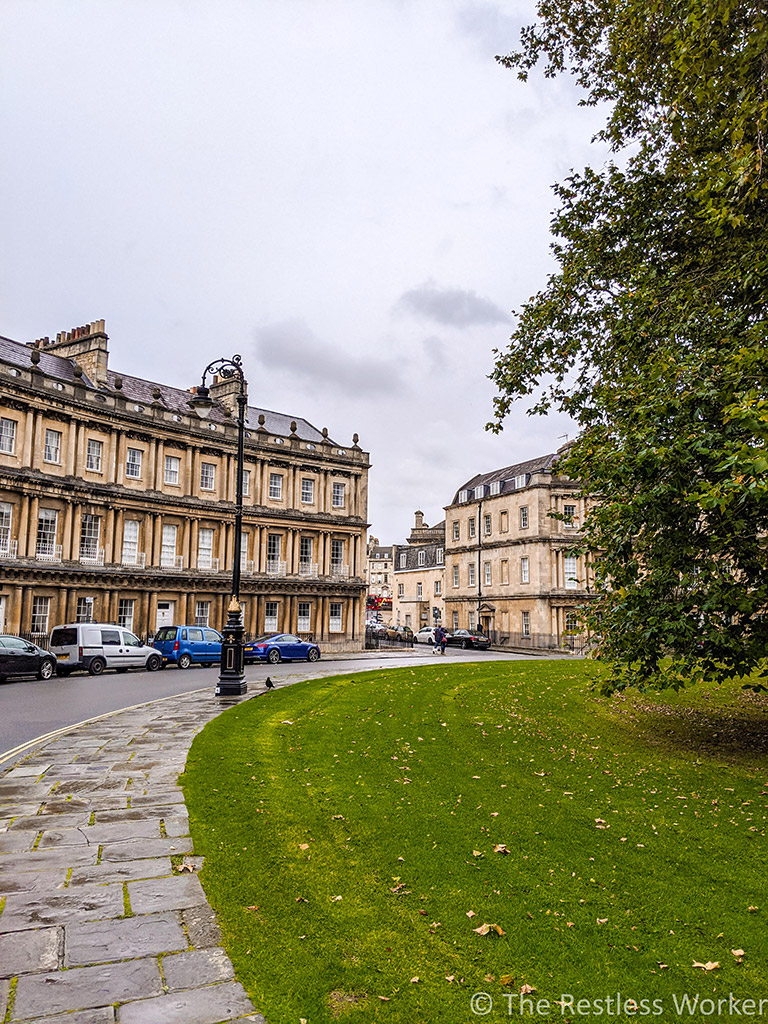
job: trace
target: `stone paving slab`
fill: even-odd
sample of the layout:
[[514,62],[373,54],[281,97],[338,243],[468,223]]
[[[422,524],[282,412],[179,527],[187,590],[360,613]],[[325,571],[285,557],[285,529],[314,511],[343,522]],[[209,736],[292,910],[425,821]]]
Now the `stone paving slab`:
[[131,1000],[142,1000],[149,996],[160,996],[164,992],[158,962],[154,959],[142,959],[113,964],[77,968],[51,973],[24,975],[18,979],[11,1021],[16,1021],[52,1013],[96,1008]]
[[0,935],[0,977],[8,979],[24,972],[45,971],[56,970],[59,963],[59,947],[63,937],[63,931],[57,927],[37,928],[27,931],[16,932]]
[[[158,701],[80,726],[43,745],[0,777],[0,892],[6,900],[0,915],[0,1019],[11,1024],[214,1024],[224,1021],[266,1024],[234,977],[231,961],[221,946],[221,931],[196,875],[204,859],[194,856],[187,812],[178,783],[192,738],[208,721],[239,700],[224,703],[205,690],[168,701]],[[171,858],[179,854],[194,870],[174,875]]]
[[115,1024],[115,1012],[113,1007],[108,1006],[74,1013],[58,1014],[52,1016],[38,1017],[19,1022],[19,1024]]
[[180,914],[167,912],[137,916],[117,921],[101,921],[70,925],[66,930],[65,952],[64,956],[65,966],[82,966],[99,962],[157,955],[176,950],[187,950],[188,940],[184,933]]
[[10,834],[6,831],[0,835],[0,854],[13,853],[18,853],[31,850],[34,844],[36,836],[36,833],[23,832]]
[[33,926],[70,923],[80,921],[120,917],[124,912],[123,887],[119,883],[99,886],[83,886],[77,889],[41,893],[33,892],[17,893],[7,896],[0,922],[3,932],[24,930]]
[[50,891],[61,888],[67,880],[68,868],[62,865],[61,867],[47,871],[38,871],[32,870],[15,874],[5,873],[0,874],[0,896],[16,892],[43,891]]
[[179,875],[127,883],[128,895],[132,911],[137,914],[149,913],[165,910],[183,909],[206,903],[206,898],[198,878],[193,874],[186,873]]
[[[126,861],[108,861],[89,867],[80,867],[73,869],[68,881],[70,887],[93,883],[103,883],[113,881],[126,881],[172,874],[171,861],[169,857],[160,857]],[[2,891],[2,881],[0,877],[0,891]]]
[[163,972],[169,991],[189,989],[198,986],[234,979],[234,971],[231,961],[222,948],[203,949],[163,956]]
[[102,852],[102,862],[109,861],[127,861],[139,858],[153,858],[194,852],[191,838],[187,837],[179,838],[164,838],[149,840],[133,840],[128,842],[111,844],[105,846]]
[[73,866],[91,865],[96,864],[98,856],[98,847],[67,848],[60,850],[55,849],[41,850],[39,847],[31,853],[7,854],[0,856],[0,877],[6,877],[6,871],[13,877],[20,873],[33,872],[37,870],[47,870],[62,867],[66,869]]
[[230,1021],[252,1010],[252,1005],[241,985],[233,981],[212,986],[164,995],[158,998],[136,1001],[120,1007],[120,1024],[217,1024],[224,1021]]

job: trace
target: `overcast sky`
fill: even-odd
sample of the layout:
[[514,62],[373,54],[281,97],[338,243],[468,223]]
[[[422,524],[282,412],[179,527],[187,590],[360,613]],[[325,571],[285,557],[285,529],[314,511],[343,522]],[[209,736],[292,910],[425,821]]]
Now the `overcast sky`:
[[567,80],[521,82],[493,58],[514,49],[520,27],[533,19],[533,3],[429,0],[3,0],[0,9],[0,193],[2,197],[1,334],[22,342],[105,318],[112,369],[185,388],[197,383],[208,361],[241,352],[252,404],[305,418],[347,445],[355,431],[371,457],[369,520],[381,543],[402,542],[419,507],[430,525],[439,520],[457,488],[471,476],[556,450],[572,427],[563,417],[533,418],[516,409],[499,437],[483,431],[492,414],[492,349],[505,346],[521,304],[543,284],[553,267],[548,246],[553,182],[605,155],[589,142],[602,119],[596,111],[577,107],[578,95]]

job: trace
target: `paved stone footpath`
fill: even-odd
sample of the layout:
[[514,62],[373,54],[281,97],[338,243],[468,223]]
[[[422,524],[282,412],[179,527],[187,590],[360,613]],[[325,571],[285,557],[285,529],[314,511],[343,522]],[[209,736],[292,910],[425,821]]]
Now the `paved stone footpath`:
[[[233,1021],[265,1024],[234,976],[231,962],[220,945],[220,931],[196,875],[202,860],[193,856],[186,809],[178,782],[194,734],[232,702],[218,699],[208,690],[132,708],[78,727],[37,747],[34,752],[0,775],[0,939],[0,1020],[15,1024],[214,1024]],[[172,858],[179,856],[194,870],[174,873]]]

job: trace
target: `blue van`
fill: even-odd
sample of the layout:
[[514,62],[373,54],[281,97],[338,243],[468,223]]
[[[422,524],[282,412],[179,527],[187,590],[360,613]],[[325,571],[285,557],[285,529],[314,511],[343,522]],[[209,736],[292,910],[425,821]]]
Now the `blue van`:
[[162,654],[163,667],[169,664],[175,664],[182,669],[188,669],[193,663],[208,664],[220,662],[222,638],[221,634],[212,628],[196,626],[167,626],[159,629],[151,645]]

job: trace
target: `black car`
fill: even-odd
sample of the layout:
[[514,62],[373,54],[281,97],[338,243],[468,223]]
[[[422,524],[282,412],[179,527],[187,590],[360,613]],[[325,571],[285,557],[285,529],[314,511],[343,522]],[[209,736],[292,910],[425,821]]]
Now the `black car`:
[[448,635],[446,643],[450,646],[458,646],[464,649],[468,648],[486,650],[490,648],[490,639],[486,636],[480,634],[475,631],[470,631],[462,629],[457,629]]
[[51,652],[19,637],[11,635],[0,635],[0,683],[8,678],[29,675],[45,680],[49,679],[56,673],[56,658]]

